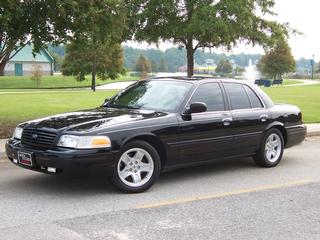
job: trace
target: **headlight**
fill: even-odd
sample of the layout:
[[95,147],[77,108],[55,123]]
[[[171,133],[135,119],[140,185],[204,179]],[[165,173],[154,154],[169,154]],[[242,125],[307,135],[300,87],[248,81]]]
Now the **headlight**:
[[23,128],[19,127],[16,127],[14,133],[13,134],[13,138],[18,139],[20,140],[22,136]]
[[66,135],[62,135],[59,140],[57,145],[61,147],[73,148],[80,149],[89,149],[102,148],[106,148],[111,147],[111,143],[110,139],[106,136],[84,136]]

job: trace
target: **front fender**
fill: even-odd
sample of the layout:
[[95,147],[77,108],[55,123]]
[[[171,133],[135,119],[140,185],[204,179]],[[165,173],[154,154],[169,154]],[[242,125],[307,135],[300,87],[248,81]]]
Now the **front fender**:
[[143,132],[139,133],[136,133],[125,138],[120,144],[120,148],[122,148],[125,144],[134,139],[135,139],[152,138],[156,140],[156,141],[160,141],[160,140],[155,134],[148,132]]

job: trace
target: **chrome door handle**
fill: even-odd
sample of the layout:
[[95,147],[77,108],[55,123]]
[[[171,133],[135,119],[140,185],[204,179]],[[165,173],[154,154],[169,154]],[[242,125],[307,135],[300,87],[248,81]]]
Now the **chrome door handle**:
[[222,121],[225,126],[229,126],[230,125],[230,121],[231,123],[233,119],[229,117],[227,118],[223,118]]
[[268,117],[268,115],[261,115],[260,118],[262,122],[266,122]]

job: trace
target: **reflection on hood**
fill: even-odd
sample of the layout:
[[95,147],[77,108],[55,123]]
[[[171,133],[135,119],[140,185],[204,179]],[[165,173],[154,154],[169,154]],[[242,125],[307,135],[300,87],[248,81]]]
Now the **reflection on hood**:
[[121,109],[101,107],[87,110],[82,111],[56,115],[49,117],[44,118],[31,121],[26,123],[26,127],[39,128],[48,128],[58,130],[63,129],[67,129],[71,131],[81,131],[92,130],[96,128],[102,128],[113,125],[117,125],[122,123],[164,116],[166,115],[166,113],[158,112],[147,110],[141,110],[121,108]]

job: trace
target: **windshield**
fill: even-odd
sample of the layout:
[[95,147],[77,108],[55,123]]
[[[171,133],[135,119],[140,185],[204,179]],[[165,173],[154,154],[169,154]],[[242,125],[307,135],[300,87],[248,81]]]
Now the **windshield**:
[[175,112],[183,100],[188,91],[192,87],[191,83],[184,82],[170,81],[165,81],[141,81],[134,84],[128,88],[120,92],[114,97],[106,103],[106,106],[112,107],[125,108],[144,109],[167,112]]

